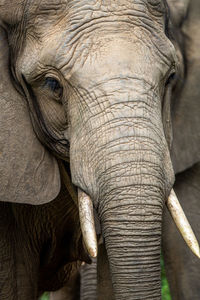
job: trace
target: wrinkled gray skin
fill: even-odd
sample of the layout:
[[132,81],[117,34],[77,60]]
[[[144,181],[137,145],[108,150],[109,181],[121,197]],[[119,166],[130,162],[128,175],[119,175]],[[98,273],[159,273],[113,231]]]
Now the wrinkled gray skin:
[[[164,203],[169,194],[174,182],[174,174],[169,153],[169,147],[171,138],[170,123],[169,95],[172,84],[168,79],[175,71],[179,72],[180,58],[168,34],[167,9],[165,1],[156,0],[80,1],[75,0],[55,1],[26,1],[19,3],[12,1],[8,4],[1,0],[0,5],[0,14],[3,40],[1,42],[7,52],[9,47],[9,63],[2,58],[2,66],[6,71],[2,73],[1,98],[2,132],[1,136],[2,152],[1,170],[2,185],[0,197],[2,201],[26,203],[37,205],[47,203],[55,198],[60,188],[60,177],[55,156],[70,162],[71,177],[74,185],[83,190],[91,197],[100,222],[111,275],[114,296],[116,300],[160,299],[160,261],[162,216]],[[16,285],[19,299],[36,298],[38,294],[38,268],[32,258],[33,252],[38,262],[39,258],[37,243],[33,242],[30,253],[24,248],[25,254],[17,262],[19,270],[29,260],[30,280],[24,284],[24,274],[16,271],[12,264],[15,259],[15,247],[12,261],[10,257],[2,258],[4,268],[8,264],[15,276],[8,279],[12,287],[12,292],[4,286],[2,299],[15,299],[12,294]],[[76,257],[72,253],[68,260],[82,259],[76,243],[68,242],[70,249],[74,246]],[[41,227],[36,227],[36,235],[41,242]],[[27,213],[18,212],[23,216],[25,228],[27,227]],[[34,132],[29,121],[28,112],[29,110]],[[9,245],[9,233],[4,238]],[[65,209],[60,203],[59,207],[64,214]],[[34,131],[42,143],[44,147],[36,139]],[[8,204],[9,209],[13,209],[13,204]],[[15,213],[14,220],[20,218]],[[59,220],[65,220],[64,215]]]
[[79,260],[88,260],[83,248],[78,219],[78,213],[75,205],[73,204],[67,191],[62,185],[61,191],[54,201],[40,206],[35,206],[24,204],[12,204],[0,202],[0,259],[1,263],[0,276],[0,297],[2,300],[29,299],[37,299],[45,291],[52,291],[60,289],[65,284],[68,299],[74,300],[75,292],[76,288],[72,288],[72,281],[75,285],[76,278],[78,274],[77,269],[80,265]]
[[86,264],[83,266],[81,266],[80,273],[81,284],[80,295],[80,299],[83,300],[97,299],[97,260],[95,257],[92,262],[92,264]]

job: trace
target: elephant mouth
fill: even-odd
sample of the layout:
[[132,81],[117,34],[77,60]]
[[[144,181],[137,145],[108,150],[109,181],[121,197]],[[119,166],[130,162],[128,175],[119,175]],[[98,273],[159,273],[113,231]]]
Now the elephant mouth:
[[[93,210],[93,206],[92,199],[86,193],[79,189],[78,190],[78,202],[80,222],[83,238],[86,248],[88,252],[91,257],[96,257],[98,248],[97,241],[94,218]],[[180,233],[188,246],[195,255],[200,259],[200,251],[198,242],[188,221],[173,189],[172,190],[166,202],[167,207]]]
[[[77,202],[77,193],[72,185],[71,181],[70,170],[67,164],[60,164],[60,170],[64,178],[64,182],[72,198],[76,204],[78,204],[79,214],[81,229],[85,246],[88,252],[91,257],[97,257],[98,248],[94,217],[93,208],[93,203],[91,197],[79,188],[77,188],[78,192],[78,203]],[[170,194],[166,202],[167,207],[180,233],[188,246],[195,255],[200,259],[200,250],[198,242],[192,229],[179,202],[179,201],[173,189],[172,189]]]

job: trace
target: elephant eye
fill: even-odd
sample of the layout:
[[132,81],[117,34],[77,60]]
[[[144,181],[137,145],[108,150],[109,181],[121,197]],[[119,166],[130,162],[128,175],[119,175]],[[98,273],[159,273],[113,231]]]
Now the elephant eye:
[[55,78],[51,77],[46,77],[45,80],[44,86],[51,90],[57,97],[61,97],[62,96],[62,92],[63,90],[59,82]]
[[168,78],[165,84],[165,86],[169,85],[170,84],[174,81],[176,77],[176,73],[174,71]]

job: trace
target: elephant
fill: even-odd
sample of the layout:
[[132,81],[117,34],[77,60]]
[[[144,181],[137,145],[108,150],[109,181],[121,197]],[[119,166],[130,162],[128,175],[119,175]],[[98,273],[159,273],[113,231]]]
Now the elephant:
[[[200,107],[199,102],[200,88],[198,83],[200,76],[200,54],[199,49],[200,31],[199,26],[200,6],[198,1],[178,1],[168,0],[170,11],[170,19],[172,24],[175,37],[177,53],[181,59],[183,68],[182,75],[173,87],[171,98],[173,139],[171,154],[173,166],[176,176],[174,188],[192,226],[199,241],[200,239],[199,221],[200,211],[200,193],[199,189],[200,177],[200,161],[199,148],[200,134],[196,131],[200,126]],[[173,300],[198,300],[200,296],[200,263],[198,258],[193,256],[185,244],[165,207],[163,218],[162,247],[165,263],[165,267],[170,288],[171,296]],[[83,299],[93,300],[97,298],[95,291],[91,297],[84,289]],[[86,272],[86,278],[93,271],[91,266]],[[107,280],[108,284],[104,289],[110,292],[109,285],[109,280]],[[109,299],[112,299],[112,295],[109,295]]]
[[5,202],[0,202],[0,226],[1,234],[0,243],[1,247],[0,258],[1,264],[0,275],[0,291],[1,299],[37,299],[42,295],[44,291],[52,291],[60,289],[64,284],[67,288],[67,299],[74,299],[76,291],[71,288],[72,283],[75,283],[78,273],[78,269],[81,264],[80,260],[90,262],[88,256],[83,247],[77,208],[72,201],[65,186],[62,183],[59,195],[52,202],[45,204],[36,206],[32,206],[28,204],[17,204]]
[[[199,220],[200,212],[200,192],[199,188],[200,178],[200,162],[199,147],[200,135],[197,131],[200,125],[200,107],[199,102],[200,88],[198,83],[200,76],[200,54],[199,49],[200,31],[199,26],[200,6],[198,1],[177,1],[169,0],[170,18],[172,24],[175,37],[177,51],[181,58],[183,68],[182,75],[173,87],[171,98],[172,110],[172,118],[173,140],[171,152],[172,162],[176,175],[174,187],[179,200],[185,211],[199,241],[200,239]],[[165,206],[163,218],[162,249],[164,257],[167,276],[169,282],[171,295],[173,300],[198,300],[200,296],[200,263],[198,258],[192,255],[180,235],[175,225],[171,220],[169,213]],[[94,290],[91,297],[87,290],[83,290],[83,300],[87,299],[92,300],[97,299],[97,294]],[[109,295],[109,299],[112,299],[112,292],[109,286],[109,280],[107,279],[104,289]],[[85,287],[84,281],[84,277],[88,277],[90,273],[94,273],[93,268],[98,268],[95,266],[89,266],[83,279],[83,287]],[[105,263],[101,262],[99,268],[105,267]],[[98,290],[102,291],[101,286]],[[89,290],[92,290],[90,286]]]
[[[180,157],[174,154],[173,162],[177,167],[174,172],[170,151],[172,139],[171,122],[175,130],[180,125],[170,118],[171,93],[178,79],[183,78],[184,72],[183,64],[184,56],[173,34],[167,1],[157,0],[83,0],[26,0],[19,2],[12,0],[8,2],[0,0],[1,48],[0,114],[1,122],[1,162],[0,166],[1,182],[0,196],[1,204],[1,242],[0,299],[37,299],[44,290],[58,290],[76,274],[76,268],[83,262],[89,263],[97,254],[97,244],[94,226],[96,226],[98,236],[102,236],[103,244],[98,260],[108,262],[114,300],[161,299],[160,278],[160,261],[163,209],[174,185],[175,173],[179,169]],[[192,152],[189,160],[191,166],[199,156],[199,139],[191,142]],[[103,288],[102,273],[97,276],[99,286]],[[196,107],[191,107],[194,117],[197,113]],[[174,15],[180,7],[174,5]],[[185,139],[190,143],[190,131]],[[185,154],[187,161],[190,150]],[[184,15],[181,9],[180,18]]]

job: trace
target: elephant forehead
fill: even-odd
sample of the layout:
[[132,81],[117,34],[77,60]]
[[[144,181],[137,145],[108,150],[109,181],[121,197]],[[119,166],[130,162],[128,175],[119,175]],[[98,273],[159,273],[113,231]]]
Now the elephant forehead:
[[113,38],[112,34],[105,37],[93,39],[88,47],[80,45],[80,49],[76,48],[77,54],[79,51],[79,55],[75,55],[74,59],[76,60],[72,68],[64,64],[62,68],[62,72],[67,80],[76,80],[77,78],[80,83],[80,79],[87,80],[88,78],[87,86],[93,82],[97,83],[99,80],[104,81],[117,77],[122,78],[135,78],[139,79],[141,78],[149,82],[150,86],[153,83],[158,83],[165,75],[172,63],[172,56],[168,53],[156,48],[148,37],[142,39],[142,32],[135,30],[134,35],[123,33],[123,35],[117,35]]
[[40,73],[46,71],[45,66],[50,66],[61,71],[65,78],[68,80],[75,74],[81,71],[85,72],[85,67],[92,73],[99,74],[105,71],[111,73],[116,72],[123,75],[124,69],[132,74],[151,73],[155,68],[160,74],[155,75],[160,77],[161,73],[166,73],[166,70],[176,61],[175,50],[173,45],[163,32],[155,34],[141,26],[133,25],[127,27],[127,22],[117,22],[115,28],[110,28],[107,23],[107,28],[102,24],[91,30],[87,28],[84,33],[80,31],[78,33],[70,32],[64,27],[55,26],[53,31],[47,34],[38,42],[33,44],[32,39],[27,39],[26,46],[20,60],[22,65],[20,67],[23,74],[28,78],[28,75]]
[[[35,12],[40,13],[48,14],[50,13],[55,14],[55,11],[60,11],[65,13],[71,9],[78,13],[88,11],[95,13],[99,11],[106,12],[121,12],[126,9],[137,9],[138,11],[145,12],[147,7],[149,9],[153,8],[156,13],[164,14],[166,9],[166,2],[162,0],[103,0],[105,1],[97,0],[37,0],[31,1],[33,0],[27,0],[25,3],[26,12],[35,13]],[[5,0],[2,2],[6,2]]]
[[[23,67],[19,65],[26,77],[45,71],[45,66],[51,66],[62,71],[67,79],[84,64],[86,59],[95,59],[96,54],[101,60],[101,53],[106,50],[106,43],[110,40],[115,43],[115,35],[121,35],[121,39],[129,39],[130,43],[135,43],[135,47],[132,51],[136,49],[138,44],[142,44],[142,50],[145,57],[151,52],[157,52],[158,55],[156,59],[162,63],[165,61],[169,66],[175,59],[175,53],[174,48],[166,36],[164,31],[165,13],[163,2],[158,0],[140,1],[126,0],[110,1],[98,1],[94,0],[86,1],[79,0],[57,1],[43,1],[37,4],[37,0],[30,4],[29,13],[27,19],[27,39],[23,57],[21,57]],[[120,55],[123,54],[121,46]],[[146,61],[148,66],[149,57]],[[113,46],[117,51],[117,46]],[[127,47],[126,51],[130,52]],[[112,56],[117,59],[116,55]],[[30,8],[33,4],[33,9]]]
[[[110,0],[100,1],[92,0],[88,1],[78,0],[62,0],[50,1],[44,0],[42,1],[27,1],[27,5],[25,7],[25,23],[28,31],[37,33],[37,38],[47,35],[49,31],[53,31],[58,26],[62,31],[63,24],[66,28],[64,30],[71,34],[71,38],[80,31],[84,31],[84,29],[90,28],[94,29],[92,25],[96,25],[104,23],[104,28],[110,20],[109,28],[113,24],[116,28],[115,21],[119,21],[128,23],[132,23],[140,25],[144,24],[154,30],[155,24],[159,25],[162,30],[165,26],[166,16],[166,10],[162,0],[142,0],[138,1],[130,0]],[[117,29],[121,30],[119,25]]]

